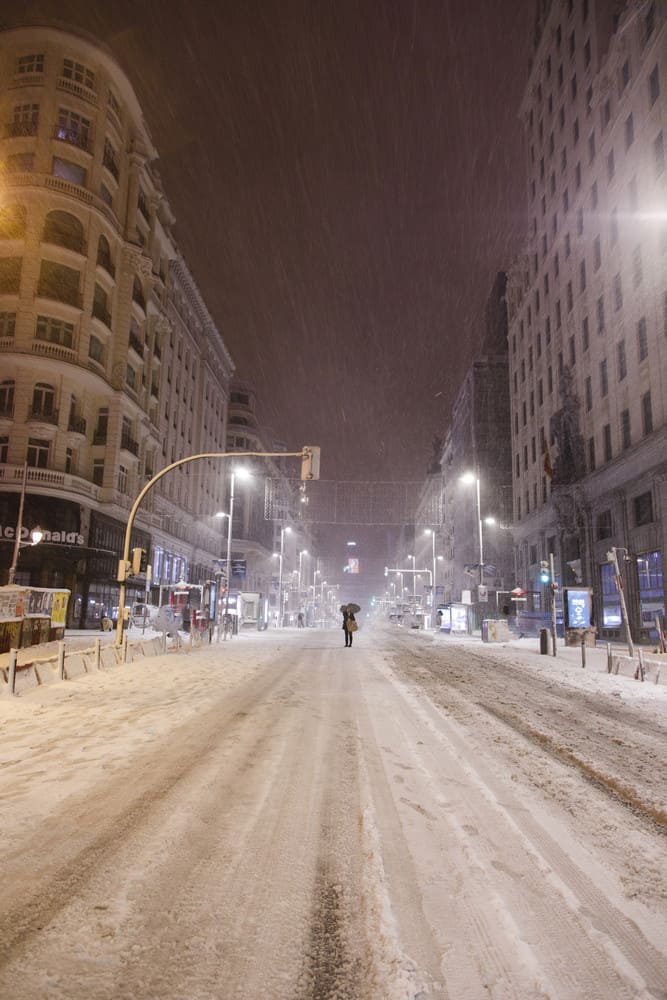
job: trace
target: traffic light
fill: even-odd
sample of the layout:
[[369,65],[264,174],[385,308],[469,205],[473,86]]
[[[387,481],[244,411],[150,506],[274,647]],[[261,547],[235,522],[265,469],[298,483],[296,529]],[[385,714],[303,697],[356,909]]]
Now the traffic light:
[[146,574],[148,553],[145,549],[138,547],[132,550],[131,569],[132,575],[136,575],[141,573]]
[[547,560],[542,560],[540,564],[540,581],[544,584],[550,583],[551,577],[550,573],[549,564]]
[[301,481],[319,480],[320,476],[320,446],[304,446],[302,452]]

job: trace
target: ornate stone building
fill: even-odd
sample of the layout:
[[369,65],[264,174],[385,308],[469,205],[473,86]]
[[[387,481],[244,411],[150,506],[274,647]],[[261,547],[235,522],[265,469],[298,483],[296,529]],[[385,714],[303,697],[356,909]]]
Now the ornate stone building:
[[[12,558],[21,492],[25,501],[22,522],[26,532],[38,522],[46,538],[37,548],[21,548],[16,570],[16,582],[71,588],[70,618],[73,625],[92,626],[117,603],[116,570],[129,509],[145,481],[168,464],[191,454],[226,450],[229,386],[234,364],[169,231],[174,220],[155,168],[156,153],[131,83],[110,54],[93,40],[52,28],[30,27],[3,31],[0,63],[0,561],[5,578]],[[182,579],[197,583],[212,576],[217,558],[224,554],[214,513],[225,508],[225,477],[220,475],[221,459],[192,463],[165,475],[146,498],[138,513],[133,543],[148,549],[155,594]],[[146,579],[136,578],[129,597],[145,592]]]

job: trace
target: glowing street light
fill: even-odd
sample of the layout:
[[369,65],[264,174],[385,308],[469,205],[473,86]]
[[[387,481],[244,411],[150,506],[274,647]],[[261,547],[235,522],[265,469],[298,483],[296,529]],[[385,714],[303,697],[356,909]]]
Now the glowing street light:
[[[227,584],[225,598],[225,625],[229,620],[229,599],[232,575],[231,570],[231,559],[233,524],[234,496],[235,480],[238,475],[238,479],[245,480],[251,478],[250,470],[242,468],[232,469],[230,479],[230,501],[228,519],[227,552],[226,556]],[[227,627],[223,631],[223,637],[227,639]]]
[[479,556],[480,586],[483,586],[484,574],[483,543],[483,536],[480,497],[480,481],[478,476],[471,472],[468,472],[460,476],[460,481],[465,484],[470,485],[474,484],[476,488],[476,505],[478,525]]
[[433,609],[435,606],[436,582],[436,555],[435,551],[436,533],[434,529],[425,529],[424,534],[431,536],[432,546],[432,583],[431,606]]
[[291,533],[291,529],[288,525],[281,528],[280,537],[279,566],[278,606],[279,620],[279,627],[283,627],[284,610],[283,607],[283,570],[284,548],[284,540],[285,534]]

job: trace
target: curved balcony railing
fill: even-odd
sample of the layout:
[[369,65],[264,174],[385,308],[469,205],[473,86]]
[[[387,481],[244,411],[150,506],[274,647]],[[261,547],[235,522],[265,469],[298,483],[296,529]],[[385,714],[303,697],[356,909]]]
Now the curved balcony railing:
[[38,123],[35,121],[17,121],[9,123],[5,127],[5,137],[27,137],[36,136],[38,129]]
[[46,406],[36,406],[32,405],[29,410],[27,419],[30,421],[36,421],[56,425],[58,424],[59,415],[57,410]]
[[138,442],[133,439],[130,435],[124,433],[121,437],[121,448],[136,456],[139,454],[139,447]]
[[68,431],[85,436],[86,432],[86,419],[80,416],[71,415],[68,421]]

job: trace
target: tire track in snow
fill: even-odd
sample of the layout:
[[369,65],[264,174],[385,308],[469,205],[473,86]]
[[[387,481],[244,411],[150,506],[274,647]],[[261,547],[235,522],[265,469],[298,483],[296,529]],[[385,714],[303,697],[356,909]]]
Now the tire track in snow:
[[625,806],[631,809],[635,816],[639,816],[655,826],[661,834],[667,834],[667,813],[641,797],[636,790],[596,768],[548,734],[529,725],[519,718],[491,705],[478,702],[479,707],[505,725],[557,759],[576,768],[584,778]]
[[[455,828],[463,811],[469,811],[471,829],[490,831],[489,806],[495,815],[499,833],[493,839],[468,837],[464,848],[471,865],[465,877],[470,883],[488,881],[493,905],[493,886],[499,894],[500,909],[519,917],[521,933],[516,936],[535,950],[535,955],[553,960],[553,946],[569,959],[566,968],[551,967],[551,978],[573,994],[599,998],[643,995],[662,997],[667,979],[667,959],[616,905],[517,799],[506,778],[494,772],[483,756],[471,748],[470,742],[458,724],[446,718],[431,700],[395,679],[394,683],[416,717],[422,719],[423,731],[432,735],[442,750],[426,747],[427,742],[407,710],[399,719],[404,728],[403,737],[394,744],[409,747],[415,770],[422,772],[421,791],[428,803],[428,786],[446,787],[449,781],[466,788],[466,796],[446,818]],[[488,933],[494,938],[493,930],[475,908],[474,891],[472,912],[463,907],[463,920],[484,920],[480,941]],[[504,827],[511,831],[506,844],[497,838]],[[544,891],[551,884],[552,892]]]

